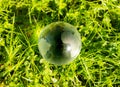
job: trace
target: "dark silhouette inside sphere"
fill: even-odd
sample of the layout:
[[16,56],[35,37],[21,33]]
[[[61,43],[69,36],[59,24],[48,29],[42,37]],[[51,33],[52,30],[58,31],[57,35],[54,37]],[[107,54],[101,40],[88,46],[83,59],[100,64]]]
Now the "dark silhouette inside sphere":
[[38,46],[39,46],[39,50],[43,58],[44,58],[51,63],[54,64],[60,65],[69,63],[70,62],[76,58],[79,54],[81,49],[81,40],[80,35],[76,28],[75,28],[71,25],[67,23],[63,22],[54,22],[47,26],[42,30],[40,34]]

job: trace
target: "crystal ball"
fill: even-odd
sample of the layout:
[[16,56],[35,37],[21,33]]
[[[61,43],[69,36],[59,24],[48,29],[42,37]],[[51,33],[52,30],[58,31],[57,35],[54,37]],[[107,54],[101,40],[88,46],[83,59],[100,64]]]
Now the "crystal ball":
[[79,54],[81,49],[81,39],[80,34],[74,26],[68,23],[62,22],[54,22],[48,25],[43,29],[41,30],[38,42],[38,46],[40,53],[42,56],[44,58],[49,62],[53,64],[60,65],[67,64],[74,60]]

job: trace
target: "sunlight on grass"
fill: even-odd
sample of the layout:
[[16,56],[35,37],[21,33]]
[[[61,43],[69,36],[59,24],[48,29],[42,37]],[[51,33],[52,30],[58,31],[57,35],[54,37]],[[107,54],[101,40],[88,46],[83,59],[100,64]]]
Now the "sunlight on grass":
[[[119,0],[23,0],[25,1],[17,0],[0,0],[0,87],[120,87],[120,73],[119,71],[120,67],[120,4]],[[41,30],[47,25],[51,23],[57,21],[62,21],[67,22],[75,26],[78,30],[81,35],[82,39],[82,48],[81,52],[77,58],[71,63],[66,65],[58,66],[49,63],[43,59],[38,50],[38,38]]]

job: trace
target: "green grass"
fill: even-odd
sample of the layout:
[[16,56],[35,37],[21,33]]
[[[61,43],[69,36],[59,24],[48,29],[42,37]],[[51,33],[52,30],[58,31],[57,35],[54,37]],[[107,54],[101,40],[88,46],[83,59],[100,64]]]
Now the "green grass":
[[[120,1],[118,0],[0,0],[0,87],[113,87],[120,87]],[[73,25],[77,28],[81,35],[82,39],[82,49],[80,54],[74,61],[67,65],[57,66],[49,63],[41,57],[39,52],[37,43],[39,34],[42,29],[47,25],[56,21],[62,21],[67,22]]]

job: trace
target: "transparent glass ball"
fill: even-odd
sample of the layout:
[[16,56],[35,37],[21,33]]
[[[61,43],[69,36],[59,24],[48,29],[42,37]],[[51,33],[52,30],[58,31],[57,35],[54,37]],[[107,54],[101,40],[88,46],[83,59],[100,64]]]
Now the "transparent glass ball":
[[81,48],[81,38],[79,33],[75,27],[70,24],[63,22],[54,22],[50,24],[45,27],[41,32],[39,37],[38,46],[40,53],[42,56],[44,58],[49,62],[53,64],[59,65],[66,64],[67,64],[72,61],[79,55]]

